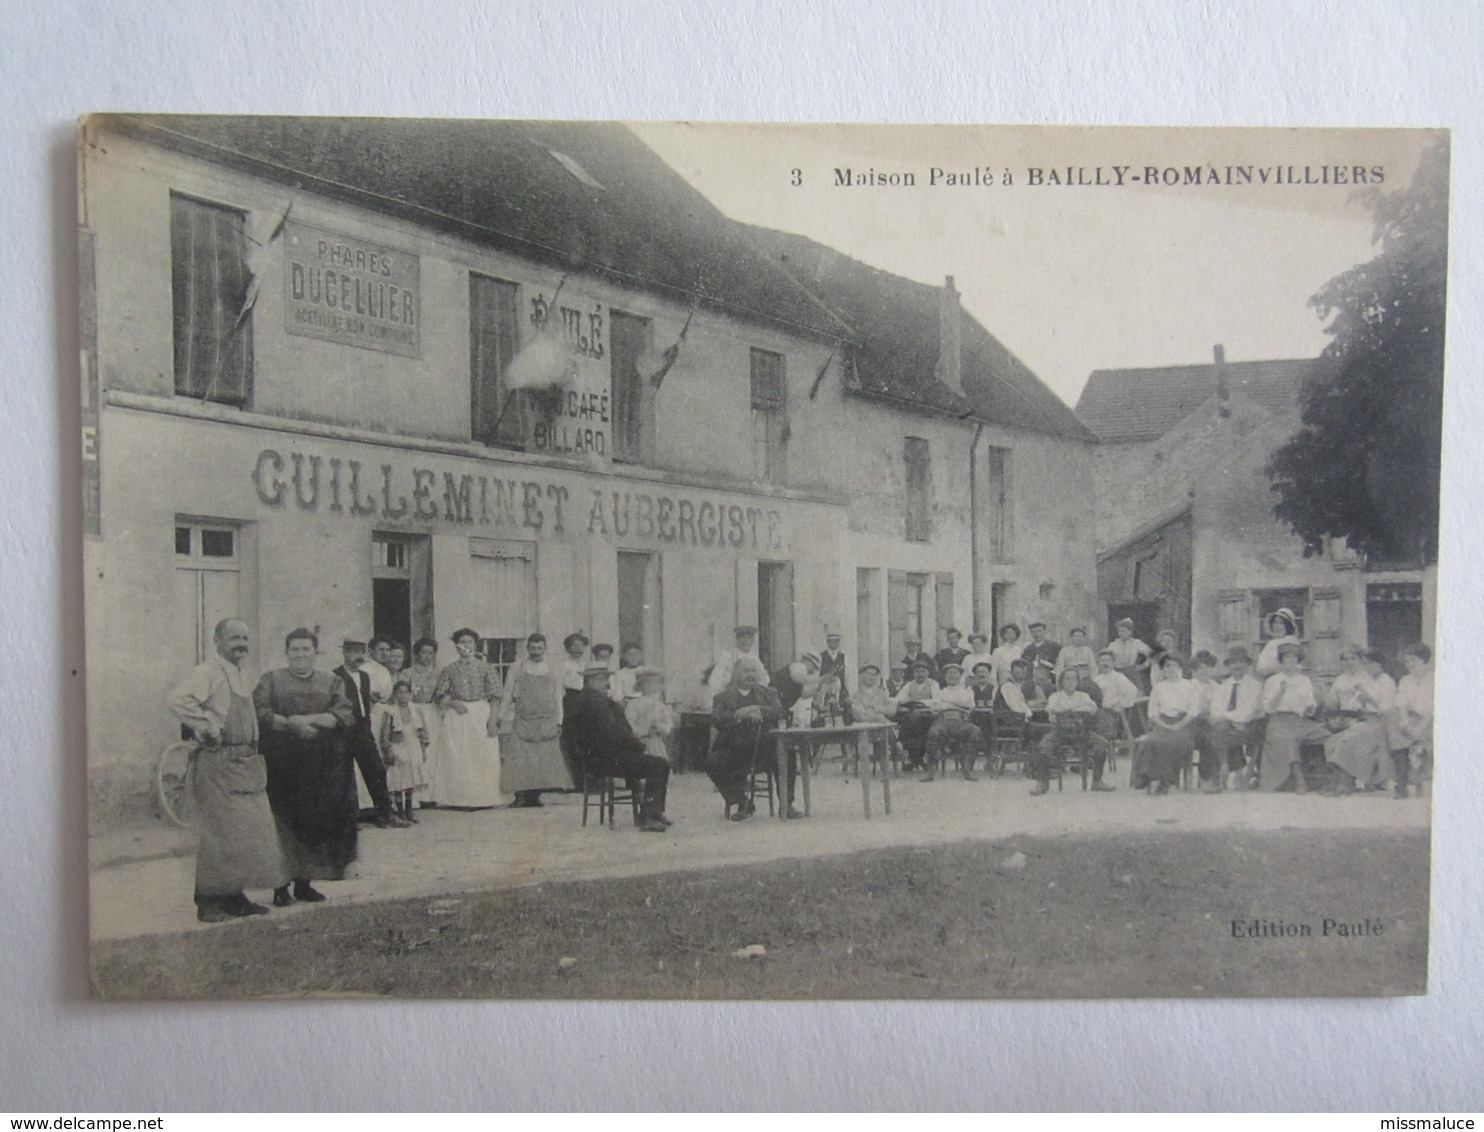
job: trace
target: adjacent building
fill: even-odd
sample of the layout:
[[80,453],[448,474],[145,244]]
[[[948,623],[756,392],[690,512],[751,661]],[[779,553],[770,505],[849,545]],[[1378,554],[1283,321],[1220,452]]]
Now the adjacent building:
[[[759,625],[762,659],[776,666],[839,627],[855,660],[899,656],[903,637],[1033,614],[1060,624],[1095,612],[1090,432],[941,288],[899,280],[804,241],[732,223],[623,127],[605,124],[100,116],[84,126],[80,214],[90,770],[96,798],[120,805],[143,794],[155,753],[175,734],[163,697],[184,672],[210,653],[212,626],[230,614],[249,623],[261,667],[277,664],[284,634],[300,624],[317,630],[329,665],[343,636],[440,639],[469,624],[497,664],[511,664],[528,632],[641,644],[679,703],[700,699],[699,675],[741,622]],[[510,362],[546,355],[563,371],[558,389],[510,388]]]
[[1272,455],[1300,426],[1300,397],[1306,384],[1327,379],[1325,359],[1227,362],[1218,346],[1211,364],[1093,372],[1079,400],[1076,413],[1100,438],[1094,454],[1099,598],[1109,631],[1116,618],[1131,617],[1146,641],[1161,629],[1175,630],[1183,648],[1223,652],[1235,643],[1253,647],[1265,640],[1264,618],[1281,607],[1296,612],[1314,671],[1325,676],[1338,670],[1338,653],[1344,643],[1369,644],[1393,656],[1400,647],[1430,637],[1435,615],[1436,571],[1431,565],[1365,560],[1339,539],[1326,544],[1325,554],[1305,557],[1301,540],[1273,515],[1274,496],[1265,469]]

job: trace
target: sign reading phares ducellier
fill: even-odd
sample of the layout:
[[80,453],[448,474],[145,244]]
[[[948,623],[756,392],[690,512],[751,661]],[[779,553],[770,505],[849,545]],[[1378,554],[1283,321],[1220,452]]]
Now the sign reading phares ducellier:
[[418,255],[291,221],[285,228],[285,329],[290,333],[408,357],[420,357],[419,327],[421,318]]

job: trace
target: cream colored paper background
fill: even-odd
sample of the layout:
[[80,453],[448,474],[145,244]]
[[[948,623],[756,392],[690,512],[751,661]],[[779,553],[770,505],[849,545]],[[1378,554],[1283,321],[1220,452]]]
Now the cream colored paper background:
[[[5,489],[0,636],[5,641],[4,888],[0,1105],[17,1110],[381,1109],[643,1107],[1460,1109],[1484,1106],[1484,1002],[1479,975],[1484,771],[1474,754],[1484,612],[1473,553],[1480,440],[1479,336],[1480,14],[1464,3],[1353,3],[924,5],[821,3],[806,6],[607,3],[227,6],[113,2],[13,6],[0,46],[7,166],[3,213]],[[100,109],[595,118],[1450,126],[1455,129],[1439,709],[1449,752],[1436,792],[1431,995],[1402,1001],[893,1004],[100,1004],[86,1000],[79,498],[72,141],[75,115]]]

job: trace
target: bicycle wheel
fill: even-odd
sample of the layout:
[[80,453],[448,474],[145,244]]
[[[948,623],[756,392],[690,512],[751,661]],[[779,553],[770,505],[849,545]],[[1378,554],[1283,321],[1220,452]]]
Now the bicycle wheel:
[[170,822],[184,829],[191,829],[193,822],[192,782],[197,744],[187,741],[179,741],[164,748],[157,759],[156,774],[156,790],[162,813]]

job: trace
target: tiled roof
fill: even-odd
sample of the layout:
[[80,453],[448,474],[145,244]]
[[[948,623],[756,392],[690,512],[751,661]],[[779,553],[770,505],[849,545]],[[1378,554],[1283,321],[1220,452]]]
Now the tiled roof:
[[763,228],[748,229],[770,260],[781,265],[854,329],[854,390],[865,395],[911,403],[928,409],[1081,440],[1095,439],[1070,410],[1039,378],[967,312],[961,314],[963,394],[937,379],[940,288],[879,270],[807,238]]
[[95,119],[153,143],[503,249],[556,268],[592,274],[618,284],[658,293],[688,305],[692,302],[801,333],[835,339],[847,330],[790,276],[766,264],[749,237],[624,126],[616,123],[241,116],[123,115]]
[[[1215,394],[1217,389],[1214,363],[1195,365],[1093,371],[1076,405],[1076,416],[1104,442],[1131,442],[1158,439]],[[1272,413],[1285,413],[1296,409],[1303,385],[1328,364],[1322,359],[1292,359],[1224,363],[1230,393],[1244,395]]]

